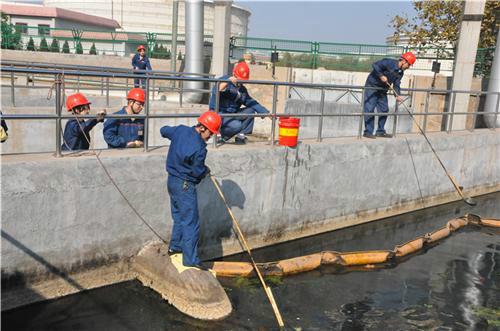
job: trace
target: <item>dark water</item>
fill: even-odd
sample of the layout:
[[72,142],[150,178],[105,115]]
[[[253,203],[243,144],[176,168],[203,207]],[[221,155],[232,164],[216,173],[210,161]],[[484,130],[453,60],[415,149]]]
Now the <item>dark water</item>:
[[[343,272],[325,267],[320,270],[280,279],[271,279],[273,291],[288,329],[303,330],[500,330],[500,229],[475,228],[469,227],[454,234],[439,244],[401,263],[382,270]],[[230,297],[234,310],[230,317],[220,322],[201,322],[185,316],[162,300],[160,296],[135,281],[116,285],[8,311],[2,313],[2,330],[184,330],[199,329],[222,330],[259,330],[278,329],[272,310],[260,285],[255,280],[237,279],[222,279],[222,283]],[[275,260],[327,250],[345,251],[371,249],[391,249],[396,245],[443,226],[447,220],[471,211],[486,217],[500,218],[500,193],[477,198],[478,205],[473,209],[462,203],[454,203],[409,214],[254,251],[257,261]],[[227,260],[244,260],[246,256],[232,256]]]

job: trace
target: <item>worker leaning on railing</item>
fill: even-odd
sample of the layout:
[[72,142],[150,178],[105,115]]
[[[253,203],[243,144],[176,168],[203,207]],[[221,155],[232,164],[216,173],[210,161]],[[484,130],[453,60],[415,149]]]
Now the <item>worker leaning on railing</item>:
[[[144,119],[140,118],[125,118],[121,119],[115,118],[105,120],[103,133],[105,141],[107,142],[109,148],[125,148],[142,147],[144,138]],[[123,114],[134,115],[139,114],[143,109],[145,101],[145,91],[139,88],[132,88],[127,95],[127,106],[123,107],[120,111],[113,113],[119,115]]]
[[63,151],[88,150],[90,143],[90,132],[99,122],[103,122],[106,112],[102,111],[97,114],[96,119],[85,120],[77,117],[80,115],[88,115],[90,111],[90,106],[91,102],[81,93],[77,93],[67,97],[66,103],[67,111],[72,113],[75,117],[74,119],[70,119],[66,124],[64,131],[62,149]]

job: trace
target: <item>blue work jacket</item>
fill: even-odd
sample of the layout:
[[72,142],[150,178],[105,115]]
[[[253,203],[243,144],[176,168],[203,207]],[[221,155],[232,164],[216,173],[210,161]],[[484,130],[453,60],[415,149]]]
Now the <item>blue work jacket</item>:
[[133,56],[132,63],[133,69],[148,70],[152,70],[149,59],[146,55],[141,59],[139,54],[137,53]]
[[166,163],[166,171],[171,175],[190,182],[197,184],[205,177],[208,168],[205,165],[205,160],[207,155],[206,142],[202,139],[200,134],[196,131],[194,127],[181,125],[177,126],[163,126],[160,131],[162,137],[170,139],[171,143],[168,152]]
[[393,87],[397,94],[400,95],[400,86],[401,80],[404,74],[404,70],[400,69],[398,66],[399,60],[395,59],[384,58],[384,59],[374,62],[372,66],[373,68],[366,81],[365,86],[381,87],[387,92],[389,88],[388,85],[380,80],[380,76],[384,75],[388,78],[388,83],[393,85]]
[[[109,148],[122,148],[126,147],[127,143],[136,140],[143,141],[144,131],[144,119],[137,119],[133,120],[129,118],[121,119],[109,118],[104,123],[104,127],[103,132],[104,138],[107,143]],[[116,114],[127,114],[124,106],[120,111],[113,113]]]
[[[245,86],[241,85],[237,86],[230,82],[228,84],[224,90],[220,92],[219,111],[222,113],[235,113],[239,112],[242,106],[249,107],[253,108],[256,113],[266,114],[270,112],[250,96]],[[215,110],[216,97],[217,93],[217,85],[214,85],[211,95],[209,103],[209,110]],[[223,79],[229,79],[230,75],[226,75],[219,78]]]
[[77,119],[70,119],[66,124],[63,136],[64,141],[61,148],[65,151],[76,150],[89,150],[90,132],[98,122],[96,119],[87,120],[87,121],[82,120],[78,123]]

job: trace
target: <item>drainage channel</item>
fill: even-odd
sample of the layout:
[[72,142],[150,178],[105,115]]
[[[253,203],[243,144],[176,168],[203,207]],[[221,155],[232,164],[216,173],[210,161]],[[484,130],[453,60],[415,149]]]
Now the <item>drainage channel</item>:
[[[303,330],[362,330],[397,329],[412,330],[431,329],[454,330],[469,329],[496,330],[500,328],[500,228],[464,227],[452,235],[396,264],[369,271],[348,270],[332,266],[324,266],[313,271],[286,277],[268,277],[267,281],[272,287],[288,329]],[[8,311],[2,312],[2,330],[205,330],[276,329],[275,317],[270,313],[267,300],[256,278],[220,278],[233,306],[233,313],[225,320],[213,322],[199,321],[183,315],[167,303],[157,294],[136,281],[122,283]],[[478,214],[483,217],[500,218],[500,192],[477,198],[478,206],[470,207],[460,202],[448,204],[374,222],[253,251],[256,261],[276,261],[323,251],[350,251],[392,249],[397,245],[444,226],[448,220],[470,213]],[[226,257],[224,261],[246,261],[245,255]]]

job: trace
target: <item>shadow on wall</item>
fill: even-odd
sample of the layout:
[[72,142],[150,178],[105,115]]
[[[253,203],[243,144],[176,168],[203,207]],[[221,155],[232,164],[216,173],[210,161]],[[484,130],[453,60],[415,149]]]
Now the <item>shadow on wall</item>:
[[[199,200],[200,226],[200,235],[199,252],[202,259],[209,259],[223,256],[222,241],[225,239],[236,236],[232,229],[232,220],[224,204],[212,182],[208,177],[198,186]],[[223,180],[219,183],[227,202],[231,209],[235,207],[244,210],[245,195],[239,185],[231,180]]]

